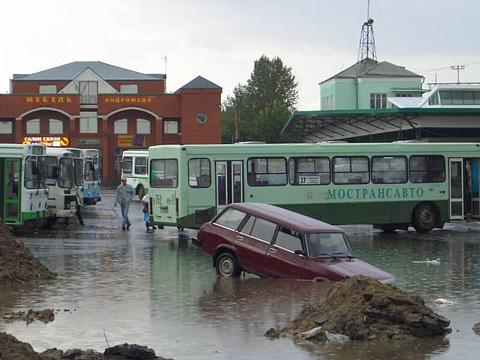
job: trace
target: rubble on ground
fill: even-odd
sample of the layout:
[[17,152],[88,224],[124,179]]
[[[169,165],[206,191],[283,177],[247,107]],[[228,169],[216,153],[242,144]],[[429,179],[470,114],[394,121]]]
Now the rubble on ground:
[[353,340],[391,339],[396,340],[418,337],[441,337],[451,332],[449,327],[450,321],[434,312],[427,306],[422,298],[402,290],[392,285],[387,285],[366,277],[360,276],[347,279],[338,283],[330,289],[326,296],[317,303],[307,307],[283,329],[270,329],[265,335],[272,338],[287,336],[314,342],[340,338],[336,335],[343,335]]
[[0,359],[3,360],[92,360],[148,360],[152,359],[165,360],[169,360],[160,356],[156,356],[155,351],[145,346],[134,344],[125,344],[119,345],[105,349],[103,354],[91,349],[86,350],[72,349],[64,351],[54,348],[38,353],[34,351],[30,344],[22,342],[17,339],[13,336],[6,333],[0,332]]
[[29,324],[36,320],[40,321],[46,324],[53,321],[55,317],[54,309],[35,310],[29,309],[31,310],[25,311],[11,312],[1,315],[6,322],[17,321],[24,321]]
[[54,278],[56,274],[51,272],[35,258],[27,247],[13,236],[7,226],[0,224],[0,286],[4,285],[8,286],[38,280],[45,280]]

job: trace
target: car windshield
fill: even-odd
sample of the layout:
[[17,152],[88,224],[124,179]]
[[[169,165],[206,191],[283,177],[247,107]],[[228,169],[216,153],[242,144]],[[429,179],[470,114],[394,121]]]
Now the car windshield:
[[311,257],[336,256],[352,256],[352,251],[346,237],[343,233],[313,233],[311,234],[307,234],[306,239],[307,239],[308,255]]

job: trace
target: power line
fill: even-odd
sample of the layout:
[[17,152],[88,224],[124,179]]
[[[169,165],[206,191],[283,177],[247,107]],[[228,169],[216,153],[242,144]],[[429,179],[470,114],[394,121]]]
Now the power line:
[[[417,71],[419,73],[425,73],[437,71],[444,70],[450,70],[451,68],[450,64],[449,66],[442,67],[433,69]],[[476,65],[480,64],[480,61],[475,61],[477,62],[467,63],[463,66],[469,66]]]

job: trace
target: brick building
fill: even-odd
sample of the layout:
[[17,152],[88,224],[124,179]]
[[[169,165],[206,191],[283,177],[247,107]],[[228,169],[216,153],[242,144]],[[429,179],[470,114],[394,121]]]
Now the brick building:
[[10,82],[10,94],[0,94],[0,143],[25,143],[42,141],[57,146],[62,146],[99,149],[102,157],[104,183],[111,184],[117,182],[120,175],[120,161],[123,150],[130,149],[145,149],[154,144],[184,144],[221,143],[221,87],[199,76],[173,93],[166,93],[166,76],[162,74],[145,74],[99,62],[74,62],[32,74],[14,74]]

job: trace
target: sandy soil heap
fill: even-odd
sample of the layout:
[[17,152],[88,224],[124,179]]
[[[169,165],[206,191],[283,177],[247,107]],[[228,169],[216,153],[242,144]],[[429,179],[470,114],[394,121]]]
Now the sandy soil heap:
[[92,360],[147,360],[151,359],[164,360],[170,360],[156,355],[155,351],[145,346],[141,346],[136,344],[124,344],[105,349],[103,354],[91,349],[87,350],[74,349],[63,351],[55,348],[47,350],[41,353],[35,352],[30,344],[22,342],[17,339],[13,336],[5,333],[0,332],[0,359],[3,360]]
[[434,312],[426,306],[424,301],[421,297],[410,294],[391,285],[385,285],[375,280],[363,277],[353,277],[338,283],[330,289],[326,297],[319,302],[306,308],[286,327],[278,331],[268,331],[266,336],[296,336],[321,326],[322,331],[321,340],[326,339],[325,332],[345,335],[354,340],[383,339],[402,339],[410,337],[423,337],[444,336],[452,331],[449,327],[450,321]]
[[33,256],[30,251],[22,242],[15,239],[6,225],[0,224],[0,285],[10,285],[27,282],[33,280],[51,279],[57,275],[52,273]]

